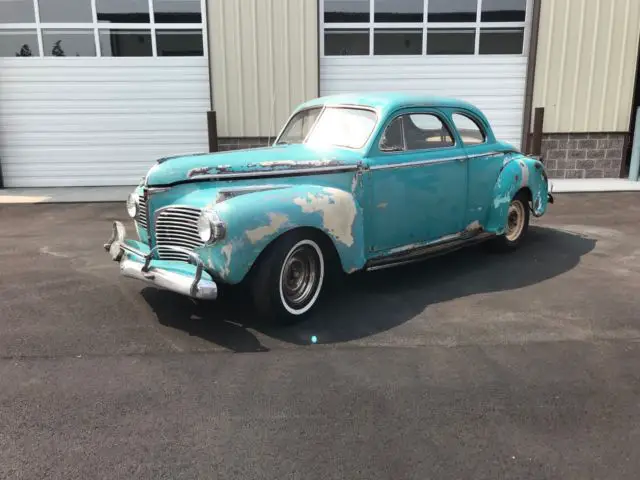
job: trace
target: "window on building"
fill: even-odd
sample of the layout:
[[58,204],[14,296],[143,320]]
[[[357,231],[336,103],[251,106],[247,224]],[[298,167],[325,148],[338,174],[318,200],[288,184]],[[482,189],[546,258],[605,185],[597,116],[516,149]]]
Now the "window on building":
[[527,2],[531,0],[414,0],[323,0],[322,30],[322,56],[422,55],[524,55],[525,37],[529,20],[527,16]]
[[524,28],[480,28],[480,35],[479,53],[482,55],[491,54],[522,54],[523,50]]
[[40,57],[44,56],[77,57],[200,56],[204,55],[204,44],[203,31],[204,23],[201,0],[72,0],[0,0],[0,56]]
[[201,6],[200,0],[154,0],[154,21],[157,23],[202,23]]
[[424,0],[405,0],[401,1],[395,0],[375,0],[374,5],[374,22],[391,23],[399,22],[418,23],[423,22]]
[[475,50],[475,39],[476,31],[473,29],[430,29],[427,35],[427,54],[432,55],[473,55]]
[[203,56],[203,51],[202,36],[200,32],[189,30],[156,30],[156,34],[157,50],[158,56]]
[[83,29],[75,30],[44,29],[42,33],[44,56],[60,56],[83,57],[87,56],[92,57],[96,56],[96,52],[94,38],[94,34],[92,30],[85,30]]
[[39,56],[39,50],[36,30],[24,30],[0,30],[0,57],[26,57]]
[[33,0],[4,0],[0,2],[0,24],[23,23],[35,23],[35,13]]
[[420,150],[449,147],[454,145],[454,140],[449,130],[443,122],[436,116],[432,114],[412,114],[404,116],[403,125],[406,150]]
[[370,0],[324,0],[324,23],[368,23],[370,20]]
[[40,22],[65,23],[74,23],[79,22],[88,23],[92,23],[92,17],[91,0],[76,0],[72,2],[68,0],[39,0],[39,10]]
[[325,55],[337,56],[348,55],[369,55],[369,30],[361,29],[329,29],[325,31]]
[[486,140],[486,136],[481,128],[474,120],[467,116],[459,113],[455,113],[451,116],[464,145],[476,145],[484,143]]
[[420,55],[422,52],[422,30],[412,29],[376,29],[374,32],[374,55]]
[[[96,0],[96,9],[97,19],[99,23],[149,23],[150,19],[149,4],[148,0]],[[39,0],[45,2],[50,0]]]
[[526,0],[483,0],[482,4],[481,21],[484,22],[524,22],[526,15]]
[[475,22],[477,14],[477,0],[429,0],[428,7],[428,22]]

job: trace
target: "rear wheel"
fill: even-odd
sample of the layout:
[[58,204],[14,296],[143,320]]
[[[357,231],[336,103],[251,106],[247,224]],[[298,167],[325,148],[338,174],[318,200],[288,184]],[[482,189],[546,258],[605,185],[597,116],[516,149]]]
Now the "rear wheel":
[[326,273],[325,256],[321,247],[322,243],[318,236],[306,231],[298,231],[286,234],[270,246],[258,263],[250,286],[254,303],[261,316],[286,324],[296,323],[306,317],[316,303],[322,291]]
[[515,250],[523,240],[527,233],[530,219],[529,202],[527,192],[521,191],[512,200],[508,209],[506,226],[504,234],[500,236],[490,243],[494,250],[505,252]]

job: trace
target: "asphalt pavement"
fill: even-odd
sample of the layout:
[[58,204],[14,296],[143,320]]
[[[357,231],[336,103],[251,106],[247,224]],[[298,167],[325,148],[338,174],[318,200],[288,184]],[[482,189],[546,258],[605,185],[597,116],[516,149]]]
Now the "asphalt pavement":
[[477,246],[412,266],[353,276],[330,295],[311,319],[294,327],[276,328],[257,321],[240,291],[225,291],[220,302],[206,305],[123,278],[102,248],[114,219],[125,220],[124,204],[74,204],[0,205],[0,478],[95,479],[221,478],[228,479],[638,479],[640,468],[640,193],[558,195],[547,216],[533,222],[527,242],[515,254],[494,255]]

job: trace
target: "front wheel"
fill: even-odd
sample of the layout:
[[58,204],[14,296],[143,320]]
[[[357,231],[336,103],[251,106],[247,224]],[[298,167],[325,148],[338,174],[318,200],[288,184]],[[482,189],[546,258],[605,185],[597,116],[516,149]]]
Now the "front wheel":
[[325,277],[325,256],[321,247],[322,242],[315,235],[305,232],[290,232],[276,241],[258,262],[251,286],[251,291],[255,305],[261,316],[285,324],[295,323],[303,319],[316,303],[321,293]]
[[503,252],[515,250],[523,240],[528,231],[530,216],[528,196],[525,192],[520,192],[514,197],[509,206],[507,217],[507,222],[504,234],[500,236],[490,243],[494,250]]

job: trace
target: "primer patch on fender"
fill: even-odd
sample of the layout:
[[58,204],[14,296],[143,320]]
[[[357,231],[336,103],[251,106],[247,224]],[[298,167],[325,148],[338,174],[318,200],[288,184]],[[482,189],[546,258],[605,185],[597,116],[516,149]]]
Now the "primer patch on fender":
[[325,188],[322,193],[315,195],[310,193],[305,197],[299,197],[294,199],[294,203],[302,208],[303,212],[308,213],[317,212],[321,214],[324,228],[330,233],[339,241],[349,247],[353,245],[354,241],[352,231],[353,224],[356,217],[356,206],[352,196],[340,190],[329,188]]
[[285,215],[273,213],[267,213],[268,216],[271,222],[267,225],[263,226],[250,230],[246,231],[246,235],[251,243],[254,244],[262,239],[267,236],[276,233],[281,226],[288,221],[288,217]]

